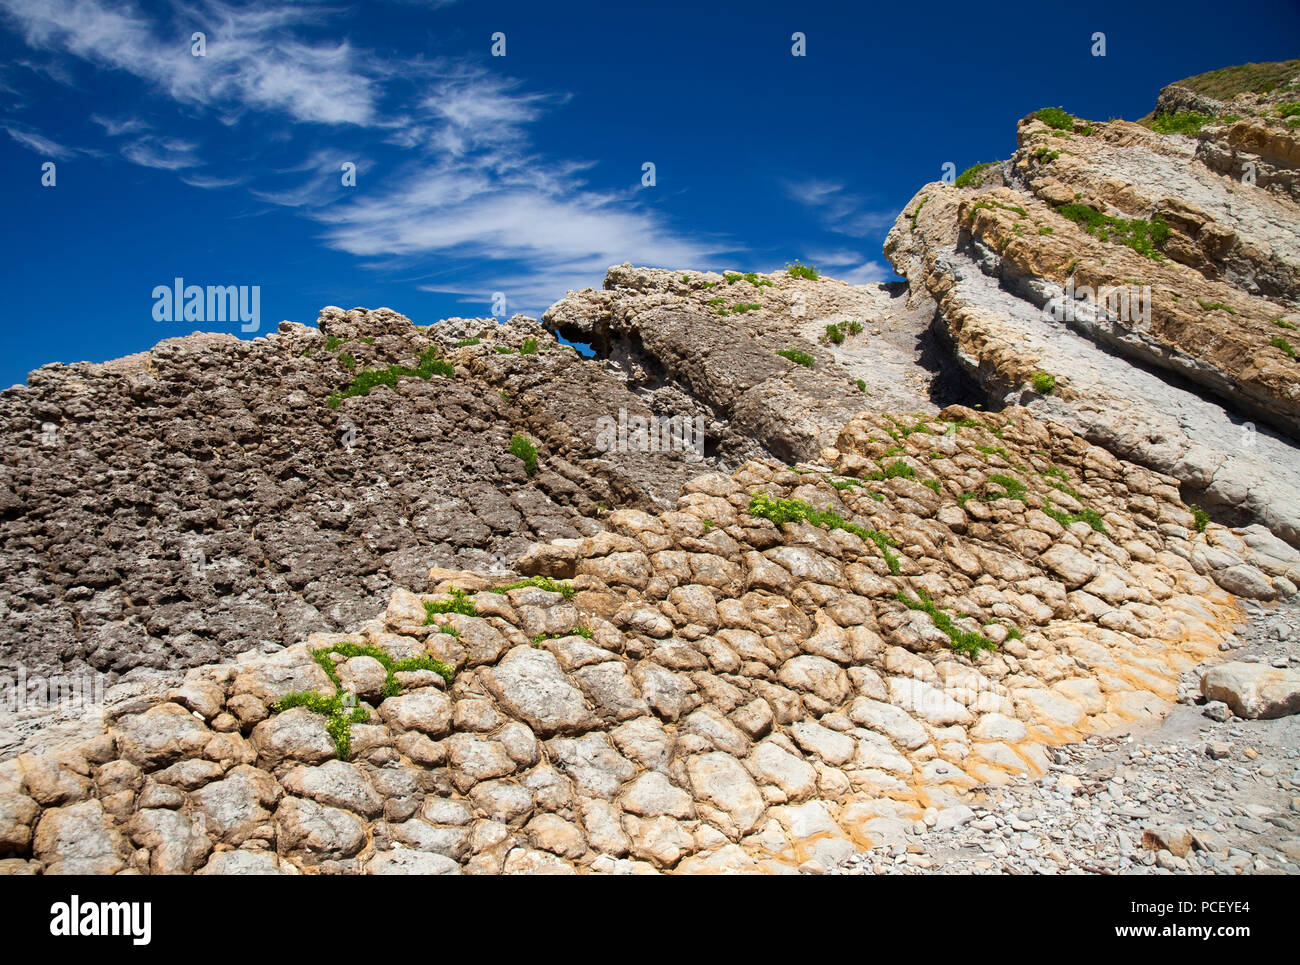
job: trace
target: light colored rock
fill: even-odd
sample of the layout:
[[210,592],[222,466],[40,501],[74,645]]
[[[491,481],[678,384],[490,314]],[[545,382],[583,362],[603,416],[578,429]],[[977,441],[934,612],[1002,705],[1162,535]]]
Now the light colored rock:
[[1287,669],[1279,669],[1256,663],[1231,662],[1212,667],[1202,676],[1201,691],[1207,700],[1225,702],[1237,716],[1249,719],[1270,719],[1300,713],[1300,673]]

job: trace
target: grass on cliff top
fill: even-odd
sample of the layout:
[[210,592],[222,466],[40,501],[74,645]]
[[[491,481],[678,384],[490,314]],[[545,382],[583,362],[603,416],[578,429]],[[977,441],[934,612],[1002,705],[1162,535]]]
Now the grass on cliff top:
[[1221,122],[1214,116],[1192,111],[1169,114],[1162,114],[1153,116],[1148,124],[1151,129],[1162,134],[1178,133],[1194,137],[1206,125]]
[[956,177],[954,185],[959,188],[977,187],[983,184],[986,170],[1000,163],[999,161],[992,161],[978,163],[968,168]]
[[1240,93],[1249,92],[1261,94],[1270,92],[1300,73],[1300,59],[1278,62],[1249,63],[1231,66],[1186,78],[1174,82],[1199,94],[1222,100],[1228,100]]
[[[1057,131],[1069,133],[1074,132],[1075,117],[1062,109],[1057,107],[1047,107],[1034,112],[1031,116]],[[1085,127],[1082,133],[1087,134],[1091,133],[1091,127]]]
[[777,351],[778,355],[788,360],[804,367],[813,368],[815,364],[814,356],[796,349],[786,349]]
[[825,526],[830,529],[843,529],[875,544],[882,554],[891,574],[898,575],[900,568],[898,559],[889,549],[897,543],[888,534],[847,522],[838,514],[832,511],[818,511],[802,500],[775,498],[763,492],[757,492],[752,495],[749,507],[749,515],[768,519],[779,527],[789,522],[804,521],[816,526]]
[[895,599],[903,604],[911,610],[927,613],[936,627],[949,637],[952,649],[967,654],[974,659],[982,650],[995,650],[998,646],[982,633],[961,630],[948,615],[938,608],[925,590],[917,588],[915,600],[900,590],[895,595]]
[[383,385],[394,389],[401,377],[417,377],[428,381],[434,374],[449,378],[454,377],[454,367],[449,363],[438,358],[438,348],[432,345],[422,353],[415,368],[392,364],[386,369],[367,369],[358,373],[348,385],[330,394],[326,399],[330,408],[338,408],[344,399],[357,396],[366,396],[375,386]]
[[819,275],[815,267],[810,265],[803,265],[800,261],[796,260],[793,264],[787,264],[787,273],[792,277],[810,280],[817,280]]

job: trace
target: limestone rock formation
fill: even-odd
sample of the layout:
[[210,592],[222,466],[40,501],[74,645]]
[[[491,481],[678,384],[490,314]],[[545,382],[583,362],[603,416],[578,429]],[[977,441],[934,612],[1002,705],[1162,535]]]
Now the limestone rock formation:
[[[891,230],[885,249],[905,283],[851,286],[800,268],[763,274],[612,266],[602,288],[568,293],[538,320],[449,319],[424,327],[389,309],[322,309],[316,329],[288,322],[253,342],[199,333],[111,363],[46,366],[0,397],[0,420],[11,443],[0,469],[0,675],[92,680],[102,688],[86,713],[0,707],[0,872],[62,874],[788,873],[831,868],[875,846],[903,849],[905,833],[983,834],[989,793],[1047,772],[1071,743],[1157,718],[1181,701],[1207,700],[1207,719],[1272,718],[1300,712],[1290,661],[1217,663],[1260,609],[1294,607],[1300,578],[1300,369],[1286,336],[1300,321],[1300,212],[1296,195],[1298,64],[1263,94],[1197,78],[1166,88],[1146,123],[1088,122],[1051,109],[1022,120],[1013,158],[920,190]],[[1135,845],[1163,868],[1188,871],[1191,850],[1214,850],[1202,833],[1153,826]],[[589,359],[556,336],[591,345]]]

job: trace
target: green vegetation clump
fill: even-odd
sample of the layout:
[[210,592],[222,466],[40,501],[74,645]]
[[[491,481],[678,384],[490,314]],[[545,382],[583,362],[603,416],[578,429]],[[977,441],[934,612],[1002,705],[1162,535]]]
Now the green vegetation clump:
[[734,284],[740,281],[744,278],[744,274],[736,273],[724,272],[724,279],[728,285]]
[[525,339],[519,351],[519,355],[527,355],[536,354],[538,350],[538,339],[530,337]]
[[858,379],[856,382],[857,387],[860,391],[864,393],[868,390],[864,379]]
[[1210,516],[1206,511],[1197,506],[1190,506],[1195,522],[1195,527],[1198,533],[1203,533],[1210,522]]
[[513,354],[516,350],[506,346],[496,346],[495,351],[500,354]]
[[796,349],[778,350],[776,354],[794,363],[805,367],[812,368],[815,366],[815,360],[813,356],[809,354]]
[[680,279],[683,284],[689,284],[690,280],[690,276],[686,274],[683,274]]
[[537,471],[537,460],[538,450],[531,440],[523,434],[515,433],[512,438],[509,449],[510,453],[521,459],[524,463],[527,476],[531,476]]
[[1209,311],[1222,310],[1230,314],[1235,315],[1236,311],[1225,303],[1219,302],[1208,302],[1197,298],[1198,303],[1204,311]]
[[471,596],[465,591],[457,587],[452,587],[448,594],[449,599],[438,601],[425,601],[424,606],[426,613],[425,625],[432,625],[436,623],[434,616],[438,614],[456,613],[467,616],[478,616],[477,611]]
[[1279,349],[1292,358],[1296,358],[1296,353],[1293,347],[1285,337],[1280,336],[1276,336],[1270,340],[1269,344],[1274,347]]
[[897,545],[893,539],[884,533],[848,522],[833,511],[819,511],[801,500],[774,498],[764,492],[757,492],[752,495],[748,511],[752,516],[766,518],[778,526],[795,521],[804,521],[816,526],[825,526],[831,529],[842,529],[874,543],[881,552],[891,574],[897,575],[901,570],[898,559],[889,548]]
[[1150,122],[1151,129],[1159,133],[1166,134],[1176,133],[1194,136],[1206,125],[1217,121],[1214,116],[1192,111],[1163,114],[1154,116]]
[[1052,150],[1045,147],[1038,147],[1032,156],[1040,163],[1049,163],[1059,158],[1060,154],[1059,150]]
[[775,283],[772,280],[759,277],[756,272],[748,272],[743,275],[745,280],[757,287],[774,287]]
[[[731,308],[729,313],[735,315],[740,315],[752,311],[760,310],[761,306],[753,303],[745,303],[741,302]],[[722,310],[719,314],[728,314],[727,310]]]
[[566,581],[559,581],[543,576],[532,576],[507,585],[493,588],[488,592],[499,594],[504,594],[511,590],[531,587],[561,594],[566,599],[570,599],[576,592],[572,584]]
[[[1170,237],[1170,229],[1164,219],[1157,215],[1149,221],[1142,219],[1124,219],[1104,214],[1088,204],[1071,203],[1057,206],[1057,213],[1081,226],[1086,232],[1104,242],[1122,244],[1153,260],[1164,261],[1160,250]],[[1068,275],[1077,261],[1066,270]]]
[[373,388],[382,384],[394,389],[401,377],[417,377],[428,381],[434,374],[449,378],[454,377],[454,367],[449,363],[438,358],[436,346],[432,346],[423,352],[415,369],[394,364],[383,370],[369,369],[360,371],[347,386],[332,393],[326,400],[330,408],[337,408],[345,398],[368,395]]
[[1074,116],[1060,108],[1054,107],[1048,107],[1035,112],[1032,116],[1052,128],[1060,131],[1073,132],[1075,120]]
[[936,627],[949,637],[953,649],[974,658],[983,650],[995,650],[998,646],[981,633],[961,630],[948,615],[938,608],[925,590],[919,588],[916,592],[917,599],[910,598],[905,592],[900,591],[895,594],[895,599],[904,604],[908,609],[927,613]]
[[1086,522],[1095,531],[1105,533],[1106,529],[1103,519],[1096,511],[1086,508],[1077,513],[1068,513],[1058,510],[1052,506],[1050,499],[1046,499],[1042,508],[1044,513],[1066,528],[1076,522]]
[[1277,318],[1273,323],[1275,326],[1289,330],[1296,330],[1296,326],[1282,318]]
[[468,347],[478,345],[482,342],[478,336],[459,340],[456,346],[458,348]]
[[355,696],[344,690],[331,654],[338,654],[346,658],[366,656],[377,660],[385,669],[386,677],[382,692],[384,699],[399,694],[402,688],[395,674],[417,670],[431,670],[450,684],[454,675],[454,669],[428,656],[396,660],[379,647],[344,642],[311,651],[313,659],[324,671],[336,688],[334,696],[328,696],[312,691],[297,691],[287,694],[272,705],[272,712],[278,713],[297,707],[304,707],[327,718],[326,728],[335,746],[339,760],[349,759],[351,752],[351,724],[368,722],[370,716],[366,708],[356,706]]
[[842,344],[845,339],[845,334],[838,324],[827,324],[825,328],[826,332],[826,338],[833,344]]
[[808,280],[817,280],[819,277],[818,273],[814,266],[808,265],[803,265],[800,261],[796,260],[793,264],[787,264],[787,272],[791,277],[802,278]]
[[1040,370],[1033,373],[1031,377],[1032,383],[1035,391],[1042,395],[1049,395],[1053,393],[1056,386],[1056,379],[1054,375]]
[[343,343],[343,340],[335,336],[331,335],[327,337],[325,347],[326,351],[332,352],[336,351]]
[[1009,205],[1001,202],[984,200],[978,202],[971,207],[970,211],[973,217],[975,211],[982,209],[999,209],[1009,211],[1016,214],[1021,217],[1027,216],[1028,212],[1022,207],[1014,205]]
[[915,232],[920,212],[929,199],[929,196],[924,196],[910,215],[911,225],[911,230]]
[[995,161],[978,163],[968,168],[956,177],[954,185],[959,188],[978,187],[984,182],[983,172],[1001,162]]

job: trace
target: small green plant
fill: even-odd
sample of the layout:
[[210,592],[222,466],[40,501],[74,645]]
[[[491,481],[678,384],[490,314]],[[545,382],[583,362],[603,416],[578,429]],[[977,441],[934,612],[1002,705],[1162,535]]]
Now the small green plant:
[[857,387],[861,392],[866,393],[867,389],[866,382],[862,379],[858,379],[856,382]]
[[395,674],[417,670],[428,670],[436,673],[450,684],[454,675],[454,669],[428,656],[396,660],[379,647],[344,642],[311,651],[313,659],[324,671],[336,688],[336,693],[331,696],[312,691],[297,691],[287,694],[273,704],[272,711],[276,714],[295,707],[304,707],[327,718],[326,729],[334,743],[339,760],[347,760],[351,753],[351,724],[367,722],[370,718],[366,708],[356,706],[355,697],[344,689],[331,654],[337,654],[346,658],[365,656],[377,660],[384,668],[386,677],[382,692],[384,698],[400,695],[402,688]]
[[527,476],[531,476],[537,471],[537,460],[538,450],[532,441],[523,434],[515,433],[512,438],[509,449],[509,453],[523,460]]
[[585,639],[591,639],[593,636],[593,631],[585,625],[577,625],[572,629],[571,634]]
[[1022,207],[1015,205],[1010,205],[996,201],[982,200],[973,205],[970,210],[973,217],[974,212],[983,209],[996,209],[1005,210],[1017,214],[1018,217],[1026,217],[1028,214],[1027,210]]
[[438,614],[456,613],[467,616],[477,616],[477,610],[470,594],[457,587],[452,587],[447,595],[448,599],[433,601],[425,601],[424,606],[426,613],[425,625],[434,625],[437,621],[433,618]]
[[918,219],[922,209],[930,197],[924,195],[910,216],[911,224],[911,229],[914,233],[916,231]]
[[[852,320],[847,322],[849,334],[854,335],[860,334],[864,329],[862,324]],[[841,323],[842,325],[846,323]]]
[[1065,513],[1052,506],[1050,499],[1044,499],[1043,512],[1062,526],[1067,528],[1075,522],[1086,522],[1095,531],[1105,533],[1106,529],[1103,518],[1096,511],[1086,508],[1076,513]]
[[818,273],[814,266],[808,265],[803,265],[800,261],[796,260],[793,264],[787,264],[787,272],[791,277],[800,278],[808,280],[817,280],[819,277]]
[[982,633],[962,630],[955,623],[952,618],[936,606],[929,594],[924,589],[916,589],[916,600],[899,590],[895,595],[895,599],[911,610],[923,612],[929,615],[934,625],[949,637],[953,649],[974,658],[983,650],[995,650],[998,646]]
[[1203,533],[1210,522],[1210,516],[1206,511],[1195,505],[1189,507],[1193,513],[1195,528],[1198,533]]
[[1282,318],[1278,318],[1273,321],[1273,324],[1278,327],[1289,330],[1296,330],[1298,327]]
[[1038,162],[1043,164],[1050,163],[1059,158],[1060,154],[1059,150],[1052,150],[1045,147],[1039,147],[1034,151],[1033,156]]
[[336,351],[343,343],[343,340],[335,336],[331,335],[327,337],[325,347],[326,351],[332,352]]
[[818,511],[802,500],[774,498],[764,492],[755,492],[750,499],[749,512],[752,516],[768,519],[778,527],[790,522],[804,521],[816,526],[825,526],[831,529],[842,529],[874,543],[880,551],[891,574],[897,575],[900,571],[900,563],[890,548],[897,545],[888,534],[847,522],[834,511]]
[[[759,310],[762,306],[752,303],[745,303],[741,302],[734,306],[730,310],[730,314],[737,315],[741,315],[751,311]],[[728,314],[725,311],[720,314]]]
[[941,494],[941,487],[939,481],[934,479],[921,480],[921,484],[933,490],[937,494]]
[[838,345],[843,343],[846,336],[838,324],[827,324],[825,328],[827,340],[834,344]]
[[1049,235],[1053,234],[1054,230],[1052,227],[1048,226],[1038,227],[1038,235]]
[[984,172],[1001,162],[995,161],[978,163],[968,168],[956,177],[953,183],[958,188],[978,187],[984,182]]
[[743,275],[745,280],[757,287],[774,287],[774,282],[769,279],[760,278],[756,272],[748,272]]
[[527,355],[536,354],[538,350],[538,339],[530,337],[525,339],[519,351],[520,355]]
[[1034,390],[1041,395],[1049,395],[1054,392],[1056,385],[1056,377],[1049,373],[1040,370],[1033,373],[1031,379]]
[[480,337],[471,337],[460,340],[455,347],[460,348],[479,345],[481,341]]
[[356,362],[355,357],[349,353],[343,353],[338,360],[342,366],[350,371],[355,370]]
[[1296,353],[1293,347],[1285,337],[1280,336],[1276,336],[1270,340],[1269,345],[1279,349],[1292,359],[1296,358]]
[[504,594],[512,590],[524,588],[537,588],[549,592],[559,593],[566,599],[572,598],[576,591],[572,584],[566,581],[559,581],[543,576],[532,576],[503,586],[492,588],[489,592],[497,594]]
[[337,408],[345,398],[368,395],[371,390],[380,384],[394,389],[401,377],[417,377],[427,381],[435,374],[448,378],[454,377],[454,366],[438,358],[436,346],[432,346],[423,352],[415,369],[394,364],[383,370],[367,369],[357,374],[349,385],[330,394],[327,398],[327,404],[332,408]]
[[686,274],[683,274],[680,279],[683,284],[689,284],[690,280],[690,276]]
[[505,346],[495,346],[495,351],[500,354],[513,354],[516,350],[512,348]]
[[449,624],[439,627],[439,632],[448,635],[459,638],[460,634],[459,630]]
[[815,360],[813,356],[809,354],[796,349],[785,349],[777,352],[776,354],[794,363],[805,367],[812,368],[815,366]]
[[1208,302],[1197,298],[1198,303],[1204,311],[1212,311],[1221,310],[1233,315],[1237,314],[1235,310],[1223,302]]

